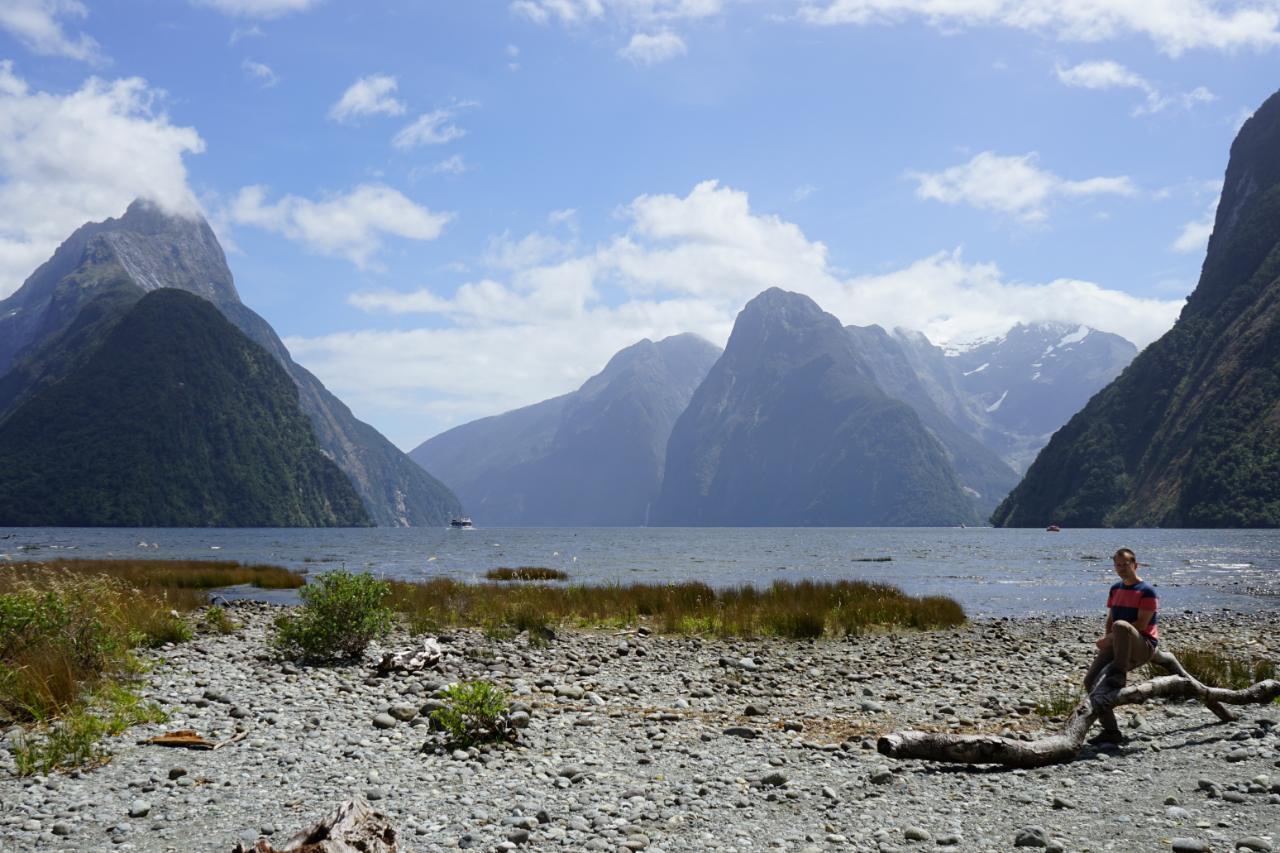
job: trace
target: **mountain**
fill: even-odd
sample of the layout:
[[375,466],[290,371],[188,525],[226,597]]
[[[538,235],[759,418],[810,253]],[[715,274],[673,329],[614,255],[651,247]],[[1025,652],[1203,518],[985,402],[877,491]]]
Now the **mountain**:
[[677,420],[668,445],[665,474],[654,518],[668,524],[951,525],[975,521],[976,515],[943,447],[909,406],[887,395],[840,322],[803,295],[772,288],[751,300],[740,312],[725,350]]
[[1120,336],[1077,324],[1038,323],[1015,325],[1008,333],[962,348],[943,349],[932,344],[920,332],[898,329],[893,332],[934,404],[962,430],[992,450],[1017,471],[1024,471],[1053,433],[1126,366],[1136,354],[1136,347]]
[[658,495],[670,429],[721,350],[695,335],[684,334],[653,342],[646,339],[617,353],[600,373],[586,381],[577,391],[523,408],[456,427],[423,443],[409,455],[432,471],[453,488],[477,519],[488,525],[640,525],[646,523],[651,503]]
[[870,370],[878,385],[890,396],[905,403],[913,409],[932,436],[940,442],[965,491],[972,497],[980,517],[986,518],[1019,480],[1018,474],[992,450],[964,430],[935,403],[899,339],[877,325],[864,327],[850,326],[846,328],[858,354]]
[[299,406],[297,387],[273,356],[234,327],[206,300],[176,289],[157,289],[134,301],[110,327],[100,326],[58,382],[35,391],[0,424],[0,525],[77,526],[344,526],[371,524],[351,483],[321,450]]
[[1022,481],[995,513],[992,521],[1003,526],[1036,526],[1050,522],[1074,526],[1268,527],[1280,525],[1280,95],[1272,95],[1242,127],[1232,146],[1224,186],[1199,282],[1172,329],[1138,355],[1116,380],[1101,391],[1050,440]]
[[[270,325],[240,301],[232,276],[213,231],[203,219],[172,216],[143,201],[135,201],[122,217],[80,227],[12,296],[0,301],[0,422],[35,392],[56,382],[76,365],[76,341],[92,335],[99,324],[109,324],[145,293],[164,287],[184,290],[208,300],[245,334],[273,355],[297,385],[300,405],[310,422],[321,447],[348,476],[373,520],[381,526],[441,526],[462,510],[456,496],[372,428],[358,419],[310,373],[295,363]],[[62,336],[78,329],[81,338]]]

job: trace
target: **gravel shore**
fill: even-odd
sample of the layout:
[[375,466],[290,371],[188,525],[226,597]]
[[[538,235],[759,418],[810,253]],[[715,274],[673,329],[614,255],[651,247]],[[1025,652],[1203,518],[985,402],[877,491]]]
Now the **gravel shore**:
[[[376,677],[371,665],[308,669],[271,659],[264,643],[276,606],[242,601],[228,609],[243,629],[156,651],[143,693],[167,708],[169,723],[138,727],[107,743],[114,756],[108,765],[82,772],[18,779],[8,749],[0,749],[0,851],[224,851],[264,834],[279,842],[356,794],[390,816],[407,850],[706,850],[1009,851],[1017,846],[1073,851],[1280,850],[1280,706],[1246,707],[1239,722],[1222,725],[1198,703],[1161,703],[1120,709],[1130,742],[1119,750],[1086,749],[1072,764],[1030,771],[954,767],[881,758],[874,749],[875,736],[904,727],[1033,735],[1059,727],[1033,711],[1035,704],[1075,686],[1090,658],[1102,617],[976,621],[954,631],[885,633],[842,641],[714,640],[600,631],[564,631],[545,648],[461,630],[445,638],[442,666],[420,674]],[[441,686],[481,676],[509,688],[530,715],[518,746],[460,750],[445,749],[424,718]],[[1170,649],[1219,641],[1280,662],[1280,614],[1162,614],[1162,629]],[[136,744],[137,740],[184,727],[219,741],[245,730],[245,738],[211,753]],[[383,648],[407,648],[416,642],[397,634]]]

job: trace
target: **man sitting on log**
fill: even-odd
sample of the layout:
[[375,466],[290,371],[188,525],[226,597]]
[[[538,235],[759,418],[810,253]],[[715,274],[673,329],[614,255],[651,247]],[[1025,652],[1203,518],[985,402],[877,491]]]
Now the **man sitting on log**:
[[[1113,557],[1113,564],[1120,581],[1111,586],[1107,603],[1108,613],[1105,632],[1096,642],[1098,651],[1084,679],[1085,688],[1092,693],[1097,687],[1100,694],[1115,691],[1125,686],[1127,672],[1145,664],[1150,660],[1159,642],[1158,619],[1158,597],[1154,588],[1138,576],[1136,556],[1130,548],[1120,548]],[[1123,743],[1126,739],[1119,729],[1114,713],[1104,701],[1098,705],[1102,732],[1089,741],[1096,745]]]

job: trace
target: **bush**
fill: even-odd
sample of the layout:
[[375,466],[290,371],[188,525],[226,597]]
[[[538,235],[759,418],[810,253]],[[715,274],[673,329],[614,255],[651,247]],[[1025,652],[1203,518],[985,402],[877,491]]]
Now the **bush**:
[[360,656],[371,641],[386,636],[392,628],[392,611],[384,603],[390,593],[390,585],[367,574],[353,574],[343,570],[321,574],[299,592],[304,603],[292,613],[283,614],[275,621],[275,634],[272,641],[277,650],[285,656],[306,660],[354,659]]
[[1276,677],[1276,667],[1270,660],[1247,657],[1228,653],[1213,647],[1180,649],[1176,655],[1188,672],[1207,686],[1237,690],[1244,689],[1259,681]]
[[446,733],[451,743],[461,745],[504,740],[511,741],[516,739],[518,731],[510,722],[509,697],[507,692],[490,682],[482,680],[455,684],[446,689],[443,696],[446,706],[431,712],[431,721]]
[[213,605],[206,609],[201,620],[203,629],[211,633],[226,635],[231,634],[238,630],[241,626],[229,617],[225,609],[217,605]]
[[569,575],[561,570],[543,567],[524,566],[517,568],[498,568],[487,571],[485,577],[490,580],[501,581],[528,581],[567,580]]

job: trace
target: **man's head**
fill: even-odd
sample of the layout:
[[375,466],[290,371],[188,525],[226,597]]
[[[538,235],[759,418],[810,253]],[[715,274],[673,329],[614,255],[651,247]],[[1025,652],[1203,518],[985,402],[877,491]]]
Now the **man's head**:
[[1120,548],[1113,556],[1113,565],[1118,576],[1126,583],[1131,583],[1137,579],[1137,563],[1136,556],[1130,548]]

